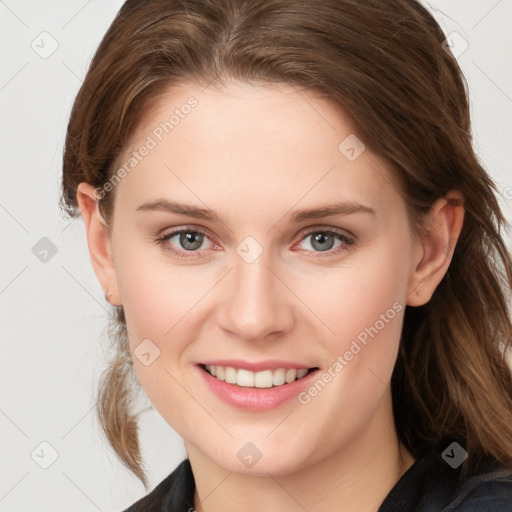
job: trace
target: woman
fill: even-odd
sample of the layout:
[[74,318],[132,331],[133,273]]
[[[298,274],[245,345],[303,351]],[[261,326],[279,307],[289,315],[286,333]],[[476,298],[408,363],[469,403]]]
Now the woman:
[[128,511],[327,510],[389,511],[510,510],[512,505],[512,381],[507,361],[512,333],[506,298],[512,284],[512,263],[500,233],[505,222],[495,196],[495,188],[472,149],[468,103],[464,79],[436,21],[414,0],[329,1],[127,0],[102,41],[74,104],[65,143],[62,205],[70,215],[83,215],[93,268],[116,315],[112,333],[118,351],[99,388],[99,416],[108,439],[123,463],[146,484],[137,438],[137,421],[132,405],[134,376],[163,418],[182,436],[188,459]]

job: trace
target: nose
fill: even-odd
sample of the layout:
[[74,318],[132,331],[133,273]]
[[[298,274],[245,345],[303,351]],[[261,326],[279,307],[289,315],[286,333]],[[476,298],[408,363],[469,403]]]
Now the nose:
[[272,264],[270,252],[264,251],[254,262],[248,262],[238,255],[234,256],[234,267],[225,280],[220,291],[221,297],[218,312],[218,322],[221,328],[234,334],[241,339],[254,342],[267,339],[272,336],[281,336],[290,330],[294,324],[293,293],[287,288],[285,276],[281,275],[277,265]]

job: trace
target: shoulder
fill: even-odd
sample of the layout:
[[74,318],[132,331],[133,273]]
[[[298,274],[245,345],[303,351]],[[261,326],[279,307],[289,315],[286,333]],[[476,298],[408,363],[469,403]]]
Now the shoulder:
[[453,499],[448,507],[442,512],[472,512],[481,510],[487,512],[512,512],[512,473],[496,472],[476,476],[463,481],[457,490]]
[[171,512],[175,511],[186,512],[194,507],[193,502],[195,488],[195,484],[189,460],[185,459],[177,468],[153,489],[150,493],[133,504],[122,512]]
[[378,512],[512,512],[512,471],[495,464],[490,465],[484,464],[478,474],[467,477],[462,476],[462,465],[453,470],[441,457],[441,450],[435,449],[428,454],[416,460],[392,489],[380,507]]

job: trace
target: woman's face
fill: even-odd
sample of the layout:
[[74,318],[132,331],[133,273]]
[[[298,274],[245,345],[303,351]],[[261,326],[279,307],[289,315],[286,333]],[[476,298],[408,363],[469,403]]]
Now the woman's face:
[[136,372],[147,395],[164,419],[196,450],[230,471],[258,474],[284,474],[312,464],[354,445],[356,439],[376,439],[392,428],[390,380],[397,354],[404,310],[419,252],[410,231],[405,206],[389,169],[355,137],[349,124],[325,101],[287,86],[258,86],[233,83],[226,89],[191,85],[170,90],[144,119],[118,167],[126,166],[117,185],[111,244],[119,303],[124,307]]

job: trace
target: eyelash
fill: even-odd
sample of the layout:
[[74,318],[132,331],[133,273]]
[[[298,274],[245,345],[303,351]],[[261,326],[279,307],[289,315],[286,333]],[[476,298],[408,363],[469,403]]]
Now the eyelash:
[[[324,251],[312,251],[308,250],[305,252],[313,252],[317,254],[314,256],[308,256],[313,258],[326,257],[339,254],[342,251],[350,249],[355,244],[356,240],[342,232],[334,228],[310,228],[304,233],[299,241],[300,242],[304,241],[309,236],[313,234],[324,234],[333,235],[344,244],[337,248]],[[169,240],[176,235],[184,233],[197,233],[209,238],[208,233],[200,229],[191,227],[183,227],[156,237],[155,240],[164,250],[169,252],[175,256],[182,258],[191,258],[196,257],[183,254],[187,252],[190,254],[201,252],[199,251],[180,251],[175,249],[170,245],[165,245]],[[327,256],[323,256],[324,252]]]

